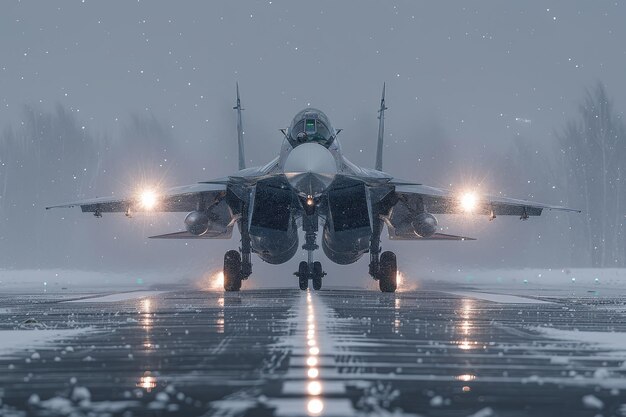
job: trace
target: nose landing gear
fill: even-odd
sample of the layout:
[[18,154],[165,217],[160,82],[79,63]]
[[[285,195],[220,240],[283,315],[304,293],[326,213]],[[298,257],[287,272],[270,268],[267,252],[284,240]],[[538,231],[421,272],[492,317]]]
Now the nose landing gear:
[[312,280],[312,285],[314,290],[320,290],[322,286],[322,278],[327,275],[323,270],[320,261],[313,261],[313,252],[319,248],[316,241],[318,226],[318,218],[315,212],[315,200],[310,200],[314,203],[309,205],[309,198],[302,204],[305,209],[305,214],[303,217],[303,228],[305,232],[305,243],[301,248],[307,251],[308,261],[302,261],[299,265],[298,272],[293,273],[299,278],[299,286],[301,290],[308,290],[309,280]]

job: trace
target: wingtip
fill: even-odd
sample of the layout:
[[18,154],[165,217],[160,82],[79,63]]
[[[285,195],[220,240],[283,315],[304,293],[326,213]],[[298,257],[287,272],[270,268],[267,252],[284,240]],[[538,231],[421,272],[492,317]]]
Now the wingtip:
[[567,207],[548,207],[547,209],[551,211],[555,210],[558,211],[563,211],[577,213],[582,213],[582,210],[578,209],[571,208]]
[[51,206],[49,206],[45,207],[45,210],[48,210],[62,208],[72,208],[77,206],[80,204],[72,203],[68,203],[66,204]]

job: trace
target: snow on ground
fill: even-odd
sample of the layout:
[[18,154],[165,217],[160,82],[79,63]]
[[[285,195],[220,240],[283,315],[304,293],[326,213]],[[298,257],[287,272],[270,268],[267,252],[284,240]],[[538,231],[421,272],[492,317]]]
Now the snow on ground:
[[549,338],[564,341],[571,341],[597,345],[600,348],[614,350],[622,352],[626,351],[626,333],[614,332],[600,332],[588,331],[566,330],[547,327],[530,327],[529,330],[536,331]]
[[0,355],[5,356],[22,350],[42,348],[50,345],[54,342],[73,338],[90,331],[94,330],[89,327],[84,328],[71,329],[17,330],[0,330]]
[[136,299],[145,298],[158,295],[166,291],[133,291],[131,292],[117,293],[108,295],[91,297],[77,299],[73,300],[66,301],[64,302],[70,303],[93,302],[115,302],[131,300]]
[[57,269],[19,270],[0,270],[0,293],[7,293],[25,292],[34,294],[46,292],[64,293],[81,292],[100,292],[144,290],[150,289],[154,286],[171,286],[192,281],[194,277],[190,271],[179,270],[165,271],[145,271],[141,272],[133,271],[123,272],[65,270]]
[[463,297],[467,297],[504,304],[552,304],[549,302],[536,299],[503,294],[496,294],[479,292],[465,291],[445,291],[447,293]]
[[513,294],[520,296],[557,296],[596,297],[626,295],[626,269],[612,268],[572,268],[554,269],[550,268],[518,269],[454,269],[442,267],[427,270],[407,268],[403,272],[407,286],[414,285],[417,289],[426,287],[431,283],[444,284],[450,286],[493,293],[500,293]]

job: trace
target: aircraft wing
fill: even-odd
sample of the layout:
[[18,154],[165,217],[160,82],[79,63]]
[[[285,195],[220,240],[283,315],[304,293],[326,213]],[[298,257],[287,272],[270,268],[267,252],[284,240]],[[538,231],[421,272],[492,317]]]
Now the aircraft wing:
[[90,212],[99,217],[102,213],[123,212],[127,213],[140,212],[187,212],[196,210],[200,204],[209,207],[218,203],[226,194],[226,184],[211,184],[200,183],[190,185],[171,188],[161,192],[156,192],[149,197],[150,201],[145,201],[145,197],[140,194],[123,198],[98,198],[85,200],[47,207],[45,209],[80,207],[83,212]]
[[514,215],[524,219],[530,216],[539,216],[544,209],[574,212],[580,212],[580,210],[516,199],[485,195],[476,195],[472,211],[468,210],[463,206],[462,197],[453,191],[423,185],[414,184],[410,185],[396,185],[395,190],[399,201],[408,207],[419,207],[422,203],[427,212],[434,214],[461,214],[469,212],[473,214],[481,214],[493,216],[502,215]]

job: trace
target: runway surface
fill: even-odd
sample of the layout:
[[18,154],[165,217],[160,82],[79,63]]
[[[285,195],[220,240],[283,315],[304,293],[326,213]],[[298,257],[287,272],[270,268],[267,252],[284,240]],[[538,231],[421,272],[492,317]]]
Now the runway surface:
[[249,416],[386,415],[471,416],[626,416],[626,305],[623,297],[563,297],[537,298],[486,294],[468,289],[450,292],[437,288],[388,295],[373,291],[338,289],[304,292],[294,289],[245,290],[239,293],[207,292],[191,290],[121,294],[53,294],[0,296],[0,375],[0,416],[170,416]]

